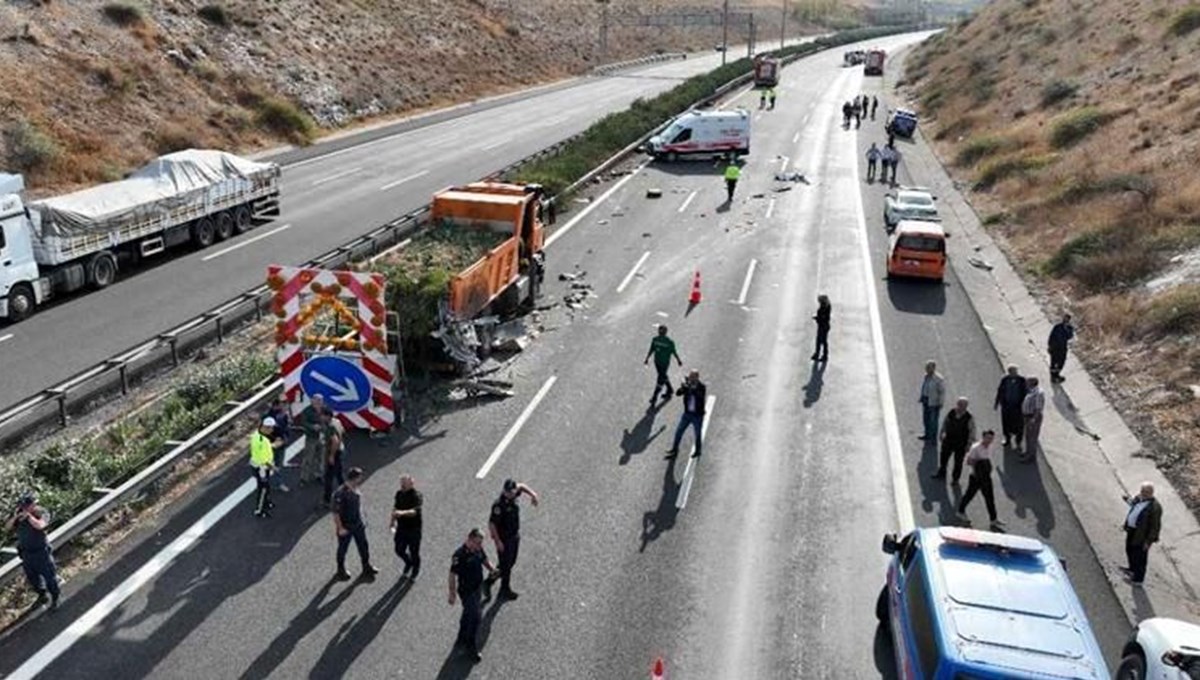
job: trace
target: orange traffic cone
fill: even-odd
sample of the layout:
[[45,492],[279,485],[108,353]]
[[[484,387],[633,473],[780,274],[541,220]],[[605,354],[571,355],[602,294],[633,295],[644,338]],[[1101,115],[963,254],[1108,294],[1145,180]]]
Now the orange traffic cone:
[[665,665],[661,657],[658,657],[653,666],[652,671],[651,680],[665,680]]
[[699,269],[695,273],[693,282],[689,298],[689,303],[694,305],[700,303],[702,299],[700,284],[701,281]]

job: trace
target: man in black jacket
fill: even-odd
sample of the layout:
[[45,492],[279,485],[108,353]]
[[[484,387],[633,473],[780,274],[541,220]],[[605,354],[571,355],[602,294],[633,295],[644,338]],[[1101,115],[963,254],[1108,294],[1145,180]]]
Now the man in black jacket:
[[1008,365],[1006,374],[999,383],[993,407],[1001,411],[1004,440],[1003,446],[1007,449],[1011,446],[1011,441],[1015,440],[1015,445],[1018,451],[1021,447],[1024,427],[1022,411],[1022,406],[1027,390],[1025,377],[1020,375],[1018,367],[1014,365]]
[[416,489],[413,476],[405,474],[400,477],[400,489],[395,493],[391,525],[394,532],[394,551],[404,563],[402,577],[408,577],[415,580],[419,574],[421,565],[420,550],[422,531],[422,515],[423,497],[420,491]]
[[706,394],[706,387],[699,379],[699,370],[692,369],[689,373],[683,385],[677,389],[676,394],[683,397],[684,409],[675,433],[673,444],[666,457],[670,459],[677,456],[680,443],[684,433],[689,426],[693,427],[695,449],[692,457],[698,458],[701,454],[702,438],[702,427],[705,414]]
[[1126,535],[1126,549],[1128,568],[1122,568],[1127,582],[1136,587],[1141,587],[1144,581],[1148,562],[1148,553],[1152,544],[1158,541],[1161,528],[1162,506],[1154,497],[1154,486],[1149,482],[1143,482],[1138,495],[1131,498],[1127,495],[1122,498],[1130,505],[1124,524]]
[[949,461],[952,456],[955,462],[951,481],[957,485],[961,476],[963,460],[967,450],[976,439],[976,426],[973,416],[968,409],[968,400],[964,397],[959,397],[954,408],[947,412],[941,428],[941,445],[940,464],[938,470],[931,476],[935,479],[944,479]]
[[822,294],[818,296],[818,309],[813,318],[817,324],[816,345],[815,350],[811,358],[812,361],[827,361],[828,351],[828,336],[831,319],[831,304],[828,297]]
[[1050,356],[1050,365],[1051,381],[1058,383],[1064,380],[1061,374],[1067,357],[1069,345],[1075,334],[1075,329],[1071,322],[1072,318],[1070,314],[1064,314],[1062,320],[1052,328],[1048,341],[1048,352]]

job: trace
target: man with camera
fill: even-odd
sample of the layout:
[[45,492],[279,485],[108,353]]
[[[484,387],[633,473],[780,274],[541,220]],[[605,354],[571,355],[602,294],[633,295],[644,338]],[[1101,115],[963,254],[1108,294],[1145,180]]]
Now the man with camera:
[[25,575],[30,585],[38,595],[37,606],[42,606],[49,602],[51,610],[57,609],[60,596],[60,592],[56,569],[46,532],[50,519],[49,513],[36,503],[36,496],[32,493],[26,493],[20,499],[16,509],[8,521],[6,528],[17,535],[18,552]]

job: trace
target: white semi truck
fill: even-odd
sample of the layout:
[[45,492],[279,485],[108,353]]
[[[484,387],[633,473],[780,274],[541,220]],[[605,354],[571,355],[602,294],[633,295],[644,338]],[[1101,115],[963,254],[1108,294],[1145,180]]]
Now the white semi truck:
[[0,317],[19,322],[52,297],[85,288],[101,289],[115,282],[120,264],[132,264],[188,242],[200,249],[250,229],[259,221],[279,214],[279,165],[257,162],[214,150],[188,150],[162,156],[124,179],[66,195],[24,203],[21,196],[25,184],[22,175],[0,174]]

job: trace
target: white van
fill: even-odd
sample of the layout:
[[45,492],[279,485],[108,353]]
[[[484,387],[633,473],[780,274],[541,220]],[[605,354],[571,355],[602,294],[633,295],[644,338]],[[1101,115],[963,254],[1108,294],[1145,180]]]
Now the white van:
[[656,157],[672,161],[685,154],[718,154],[733,153],[737,155],[749,154],[750,143],[750,116],[748,111],[740,109],[732,111],[689,111],[679,116],[661,133],[651,138],[647,143],[648,152]]

